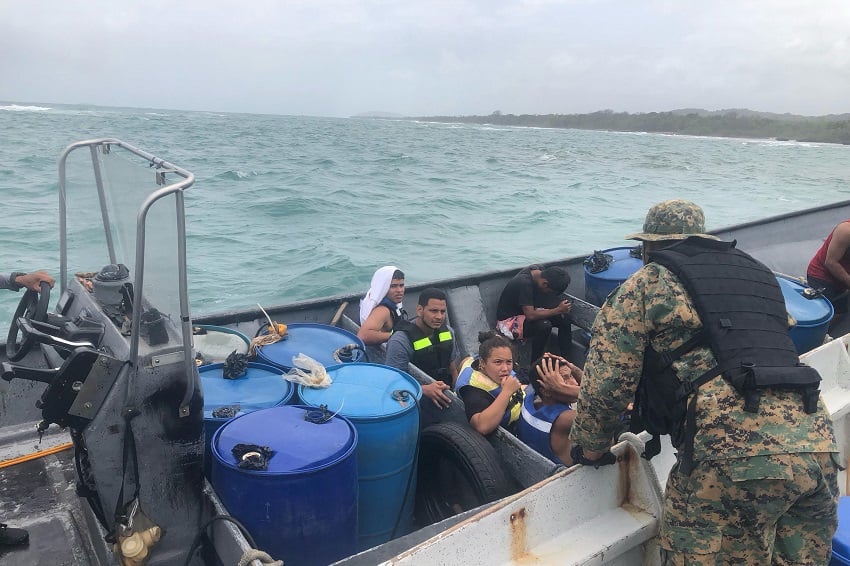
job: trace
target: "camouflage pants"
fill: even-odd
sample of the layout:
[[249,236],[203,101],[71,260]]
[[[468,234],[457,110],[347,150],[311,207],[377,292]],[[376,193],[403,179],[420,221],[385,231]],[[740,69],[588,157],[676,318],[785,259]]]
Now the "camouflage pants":
[[837,526],[837,466],[833,455],[826,453],[799,453],[700,462],[689,477],[679,472],[679,462],[672,468],[667,484],[660,536],[662,563],[666,565],[719,565],[723,564],[782,565],[824,565],[829,564],[832,538]]

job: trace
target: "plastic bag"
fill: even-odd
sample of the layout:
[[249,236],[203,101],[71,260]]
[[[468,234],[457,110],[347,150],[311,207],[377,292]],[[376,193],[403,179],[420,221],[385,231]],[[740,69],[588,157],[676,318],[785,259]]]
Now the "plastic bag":
[[330,386],[332,382],[331,378],[325,370],[325,367],[317,361],[302,353],[292,357],[293,368],[283,376],[285,380],[310,387],[321,388],[326,388]]

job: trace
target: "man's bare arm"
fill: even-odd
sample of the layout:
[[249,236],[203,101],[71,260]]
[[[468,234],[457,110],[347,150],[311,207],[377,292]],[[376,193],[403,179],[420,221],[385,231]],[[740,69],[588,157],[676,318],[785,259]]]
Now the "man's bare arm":
[[564,300],[557,306],[553,308],[535,308],[534,306],[526,305],[522,306],[523,313],[527,320],[538,320],[550,318],[559,315],[569,313],[573,304],[569,300]]
[[829,271],[841,284],[845,289],[850,289],[850,274],[839,263],[843,258],[850,247],[850,222],[843,222],[834,229],[830,243],[828,247],[824,265]]
[[390,328],[392,320],[388,308],[374,308],[358,331],[357,336],[366,344],[370,344],[375,345],[387,342],[392,334],[391,330],[384,330]]

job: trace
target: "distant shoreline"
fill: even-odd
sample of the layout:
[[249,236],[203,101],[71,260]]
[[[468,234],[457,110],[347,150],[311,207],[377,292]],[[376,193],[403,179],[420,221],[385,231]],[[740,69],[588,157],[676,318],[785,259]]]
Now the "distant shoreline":
[[647,133],[752,139],[764,139],[810,143],[829,143],[850,145],[850,114],[811,117],[786,114],[774,114],[743,110],[723,110],[714,112],[688,109],[671,111],[634,114],[613,112],[609,110],[585,114],[512,115],[498,112],[485,116],[419,116],[411,119],[444,123],[463,123],[551,128],[563,128],[618,132]]

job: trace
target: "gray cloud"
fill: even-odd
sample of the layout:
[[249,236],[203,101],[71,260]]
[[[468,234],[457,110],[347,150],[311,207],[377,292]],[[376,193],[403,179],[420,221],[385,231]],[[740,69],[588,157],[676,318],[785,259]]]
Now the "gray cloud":
[[814,114],[846,112],[850,87],[850,4],[845,0],[643,1],[620,0],[400,2],[374,1],[292,1],[160,0],[135,4],[97,0],[5,3],[0,30],[0,99],[10,101],[84,103],[129,106],[343,116],[375,109],[415,115],[433,114],[586,112],[606,108],[636,112],[688,107],[722,108],[743,107],[769,111]]

